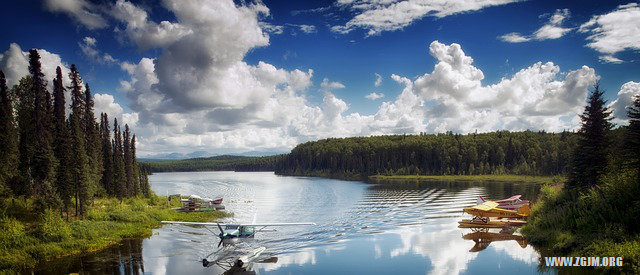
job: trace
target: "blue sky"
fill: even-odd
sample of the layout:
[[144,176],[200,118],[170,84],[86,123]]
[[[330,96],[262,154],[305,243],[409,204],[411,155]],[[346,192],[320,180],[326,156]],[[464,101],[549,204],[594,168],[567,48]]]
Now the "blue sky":
[[286,151],[299,142],[334,136],[453,131],[458,132],[526,129],[556,131],[574,129],[589,88],[598,79],[622,124],[625,107],[640,90],[640,33],[640,8],[636,1],[525,1],[493,0],[479,1],[474,5],[464,1],[374,0],[233,2],[229,0],[213,1],[105,1],[65,0],[61,1],[9,1],[0,12],[0,21],[4,27],[0,36],[0,68],[17,78],[24,74],[19,54],[33,47],[48,52],[51,64],[76,64],[96,95],[96,108],[131,124],[140,137],[142,155],[171,152],[205,151],[212,154],[251,151]]

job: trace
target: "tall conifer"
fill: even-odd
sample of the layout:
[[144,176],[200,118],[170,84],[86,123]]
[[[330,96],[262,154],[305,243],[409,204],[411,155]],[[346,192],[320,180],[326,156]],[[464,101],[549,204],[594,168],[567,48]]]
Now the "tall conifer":
[[144,192],[141,189],[139,174],[139,166],[136,159],[136,135],[134,134],[131,140],[130,145],[130,155],[131,161],[130,159],[132,170],[132,174],[131,176],[133,188],[134,191],[132,195],[137,196]]
[[53,184],[55,177],[55,171],[57,164],[51,145],[51,111],[50,95],[46,89],[46,81],[41,70],[40,56],[36,49],[29,50],[29,71],[33,80],[32,90],[34,97],[34,102],[33,119],[35,127],[35,148],[32,163],[31,171],[34,182],[32,192],[36,197],[36,201],[38,204],[38,210],[43,211],[47,207],[51,207],[57,204],[57,197]]
[[19,137],[18,149],[19,153],[18,158],[18,180],[12,183],[10,186],[14,195],[22,196],[26,196],[30,195],[30,190],[32,190],[33,182],[31,170],[32,170],[32,163],[35,147],[35,129],[33,120],[34,102],[34,95],[32,91],[33,81],[31,76],[26,76],[19,81],[19,84],[14,86],[12,94],[16,96],[18,133]]
[[640,187],[640,95],[636,95],[632,106],[628,107],[629,125],[626,133],[625,140],[625,147],[627,151],[627,155],[630,161],[631,167],[636,170],[637,178],[637,182]]
[[9,90],[6,84],[5,74],[0,69],[0,152],[3,152],[0,155],[0,196],[9,194],[10,181],[14,181],[17,174],[18,152],[18,136],[14,116],[12,100],[9,94]]
[[128,125],[129,124],[125,124],[125,130],[123,133],[123,142],[122,146],[123,150],[124,165],[127,196],[132,196],[135,194],[135,190],[133,186],[133,181],[132,176],[133,172],[131,158],[131,154],[130,149],[131,151],[130,140],[130,131]]
[[71,176],[70,172],[72,164],[70,157],[71,151],[69,132],[66,115],[65,88],[63,83],[61,67],[56,67],[56,77],[53,81],[54,92],[53,93],[53,115],[54,119],[53,128],[53,139],[54,153],[59,163],[56,178],[56,186],[62,202],[64,211],[68,213],[71,203],[72,190],[71,183]]
[[[89,176],[88,189],[89,187],[89,197],[92,198],[98,190],[102,189],[99,183],[103,171],[102,163],[100,139],[97,126],[94,115],[94,109],[93,111],[94,104],[89,85],[85,83],[85,96],[84,100],[85,104],[84,120],[85,142],[85,147],[88,158]],[[105,192],[103,191],[98,193]]]
[[69,88],[72,96],[71,109],[71,114],[69,120],[71,147],[71,153],[70,155],[73,160],[73,165],[71,168],[72,185],[74,190],[76,209],[76,215],[83,216],[85,212],[89,197],[89,174],[88,163],[85,146],[84,126],[83,123],[85,110],[84,105],[84,97],[82,91],[82,81],[74,63],[73,63],[69,76],[72,84]]
[[122,199],[126,196],[128,192],[126,188],[126,179],[124,163],[122,141],[122,135],[116,118],[114,118],[114,124],[113,155],[114,179],[114,184],[117,196],[122,203]]
[[604,173],[607,162],[607,151],[609,144],[607,136],[610,130],[613,126],[610,122],[611,111],[606,106],[606,101],[603,97],[603,93],[600,89],[598,84],[596,84],[593,91],[589,97],[587,105],[582,115],[580,115],[582,127],[578,132],[579,138],[578,144],[574,152],[574,157],[572,163],[572,168],[567,186],[570,189],[590,187],[597,184]]
[[114,177],[113,172],[113,154],[112,150],[108,117],[106,113],[101,113],[100,132],[100,136],[102,147],[103,171],[101,179],[101,183],[106,192],[110,196],[115,196],[113,182]]

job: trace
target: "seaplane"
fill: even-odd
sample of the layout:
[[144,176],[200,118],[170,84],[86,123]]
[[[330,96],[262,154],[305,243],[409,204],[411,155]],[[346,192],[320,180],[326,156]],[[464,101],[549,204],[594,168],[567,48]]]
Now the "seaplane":
[[[272,231],[276,230],[264,230],[268,227],[295,226],[317,225],[314,223],[309,222],[287,223],[258,223],[236,224],[229,224],[213,222],[193,222],[171,221],[163,221],[160,223],[166,224],[196,226],[202,226],[204,227],[215,235],[220,239],[218,246],[235,244],[238,240],[238,239],[253,238],[257,232]],[[212,227],[216,227],[220,230],[217,234],[209,229]]]
[[[515,195],[511,197],[506,199],[496,201],[498,204],[498,208],[510,210],[517,210],[524,206],[525,205],[530,205],[530,201],[528,200],[524,200],[520,199],[522,195]],[[477,200],[477,204],[481,204],[487,201],[481,196],[479,196]]]
[[499,203],[492,201],[486,201],[481,204],[466,208],[462,210],[474,217],[471,219],[465,219],[459,222],[459,227],[466,228],[502,228],[508,226],[521,226],[526,224],[525,218],[529,217],[530,209],[527,203],[516,211],[498,208]]

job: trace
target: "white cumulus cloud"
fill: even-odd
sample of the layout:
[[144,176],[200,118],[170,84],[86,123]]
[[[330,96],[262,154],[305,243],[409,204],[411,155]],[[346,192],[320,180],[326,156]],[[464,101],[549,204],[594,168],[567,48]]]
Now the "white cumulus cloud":
[[84,37],[83,40],[78,43],[79,46],[84,55],[92,61],[103,64],[111,64],[116,63],[119,61],[113,57],[109,54],[100,52],[97,48],[97,40],[92,37]]
[[518,43],[525,42],[533,40],[539,40],[537,41],[552,39],[557,39],[563,37],[567,33],[573,29],[571,28],[562,27],[562,23],[568,18],[570,17],[570,13],[568,9],[557,9],[554,14],[550,16],[548,22],[537,30],[531,35],[523,35],[517,32],[508,33],[499,37],[500,40],[511,43]]
[[374,86],[377,87],[381,86],[382,82],[382,78],[380,74],[376,73],[375,72],[375,77]]
[[629,81],[623,84],[617,94],[617,98],[609,104],[609,108],[613,111],[612,114],[615,118],[615,122],[622,124],[626,124],[629,117],[627,113],[629,107],[633,105],[634,97],[640,96],[640,82]]
[[46,9],[52,12],[58,12],[67,14],[68,16],[77,21],[89,29],[98,29],[107,27],[107,21],[98,11],[99,7],[85,0],[45,0],[44,5]]
[[346,8],[355,13],[355,16],[343,25],[337,25],[330,28],[335,32],[345,34],[359,28],[367,30],[367,35],[377,35],[385,31],[393,31],[401,29],[426,16],[431,16],[439,18],[455,14],[480,10],[487,7],[508,4],[518,0],[487,0],[467,1],[445,0],[432,1],[424,0],[339,0],[336,5]]
[[608,13],[600,15],[595,15],[587,22],[581,25],[578,31],[584,33],[588,33],[587,41],[590,41],[587,46],[603,54],[602,60],[614,63],[621,63],[620,59],[613,57],[613,54],[627,50],[640,50],[640,35],[637,34],[640,29],[640,7],[637,2],[619,6],[614,10]]
[[383,93],[379,93],[373,92],[365,96],[365,98],[372,100],[381,99],[379,98],[384,98],[384,94]]

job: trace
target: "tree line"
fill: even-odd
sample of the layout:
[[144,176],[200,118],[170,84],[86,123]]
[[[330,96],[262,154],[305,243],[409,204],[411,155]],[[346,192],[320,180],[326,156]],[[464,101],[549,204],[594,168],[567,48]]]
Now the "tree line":
[[[146,171],[140,167],[136,160],[136,136],[131,134],[128,124],[122,132],[116,118],[113,123],[113,135],[111,135],[110,124],[107,114],[102,113],[98,123],[94,116],[94,104],[89,85],[84,84],[74,63],[71,67],[68,77],[72,85],[65,87],[61,68],[57,66],[51,94],[47,89],[47,82],[42,71],[39,53],[34,49],[29,51],[29,75],[24,77],[10,89],[7,85],[4,73],[0,70],[0,174],[0,197],[20,196],[33,200],[37,210],[58,209],[68,217],[72,208],[77,217],[83,218],[95,197],[116,197],[120,199],[135,196],[150,196],[150,190]],[[65,102],[65,93],[68,89],[71,96],[70,106]]]
[[197,171],[274,171],[276,166],[285,155],[253,157],[225,155],[211,157],[203,158],[196,158],[180,160],[172,160],[152,161],[142,162],[141,166],[151,172],[174,172]]
[[571,160],[572,151],[577,141],[577,135],[571,132],[553,133],[526,131],[520,132],[499,131],[487,133],[462,135],[449,132],[440,134],[393,135],[366,137],[332,138],[297,145],[276,167],[276,173],[291,175],[310,175],[319,174],[339,176],[344,175],[464,175],[489,174],[550,175],[562,174],[568,172],[568,166]]

